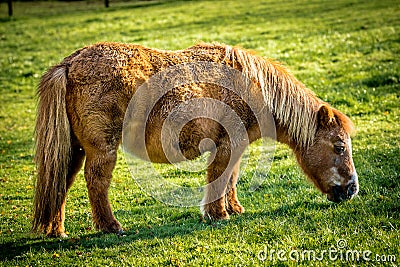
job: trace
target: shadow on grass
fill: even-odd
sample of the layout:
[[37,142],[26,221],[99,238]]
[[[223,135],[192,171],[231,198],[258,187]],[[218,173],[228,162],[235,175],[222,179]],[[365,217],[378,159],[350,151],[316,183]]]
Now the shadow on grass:
[[[214,229],[222,229],[232,224],[245,225],[249,225],[252,221],[267,218],[273,220],[281,220],[285,218],[294,218],[295,224],[302,227],[307,226],[310,222],[315,221],[314,215],[324,211],[334,210],[342,208],[349,209],[349,213],[341,215],[341,224],[347,225],[358,218],[366,216],[365,212],[376,217],[385,216],[388,212],[393,214],[399,208],[397,203],[389,203],[369,198],[360,203],[357,199],[353,201],[337,204],[329,202],[296,201],[292,203],[283,203],[278,208],[265,211],[248,212],[241,215],[234,215],[230,221],[206,222],[200,219],[197,213],[189,212],[185,212],[176,216],[168,217],[170,222],[163,224],[152,224],[136,228],[128,229],[123,235],[107,234],[101,232],[83,235],[64,239],[56,238],[49,238],[32,234],[26,234],[26,236],[18,239],[17,242],[9,242],[0,244],[0,261],[12,260],[25,257],[25,253],[34,253],[46,251],[51,252],[58,250],[73,250],[78,249],[89,250],[93,248],[103,249],[132,243],[138,240],[165,239],[172,238],[178,236],[184,236],[205,230]],[[127,215],[132,216],[135,212],[120,210],[115,213],[123,217]],[[397,214],[392,216],[399,218]]]
[[[17,242],[8,242],[0,245],[0,261],[16,259],[23,257],[27,253],[34,253],[42,251],[69,250],[77,248],[84,249],[98,248],[102,249],[135,242],[136,240],[151,239],[165,239],[177,236],[183,236],[192,234],[203,230],[212,229],[222,229],[231,223],[243,224],[247,224],[256,218],[265,217],[276,218],[289,216],[287,215],[297,212],[299,208],[305,207],[311,210],[317,211],[335,206],[329,203],[310,203],[296,202],[291,205],[285,204],[275,210],[269,212],[251,213],[246,213],[242,215],[234,215],[231,221],[223,221],[213,222],[196,219],[197,214],[190,214],[184,213],[176,218],[171,219],[176,223],[167,223],[163,225],[150,225],[125,231],[124,235],[107,234],[100,232],[92,234],[82,235],[78,237],[61,239],[62,238],[49,238],[32,234],[28,234],[24,237],[20,238]],[[131,214],[129,211],[122,211],[123,214],[127,212]],[[117,210],[116,214],[121,212]]]
[[[253,221],[265,218],[272,220],[279,220],[291,217],[295,224],[303,227],[316,220],[315,215],[319,216],[326,211],[333,211],[334,214],[329,216],[334,216],[340,213],[340,221],[335,221],[333,217],[327,219],[338,225],[350,225],[356,220],[366,217],[387,218],[388,214],[395,220],[399,220],[400,180],[398,175],[400,166],[391,164],[390,159],[395,157],[398,153],[398,148],[394,148],[388,151],[384,149],[363,150],[361,154],[369,160],[365,160],[369,165],[359,172],[361,187],[360,195],[354,200],[339,204],[335,204],[327,201],[321,202],[301,199],[288,203],[283,202],[279,207],[262,211],[248,212],[238,216],[233,216],[231,221],[213,222],[205,222],[200,219],[198,212],[189,211],[176,213],[171,209],[166,216],[168,221],[164,224],[154,223],[147,226],[128,229],[122,237],[113,234],[93,233],[65,239],[55,238],[49,238],[28,234],[5,243],[0,244],[0,261],[10,260],[22,258],[28,253],[36,253],[46,251],[84,249],[88,250],[94,248],[109,248],[134,242],[138,240],[166,239],[178,236],[188,236],[201,231],[213,229],[223,229],[231,224],[248,225]],[[125,217],[135,216],[140,209],[140,213],[147,213],[146,208],[152,209],[157,207],[139,207],[135,210],[119,210],[114,213],[119,217]],[[263,189],[273,192],[284,186],[280,182]],[[369,173],[374,170],[378,170],[382,175],[375,177],[375,173]],[[372,175],[368,181],[364,178]]]
[[[151,7],[160,6],[173,3],[174,2],[179,2],[176,0],[162,0],[156,1],[152,0],[154,1],[137,1],[129,2],[123,3],[125,2],[119,2],[124,4],[121,6],[118,5],[118,4],[114,6],[112,5],[108,8],[104,10],[104,12],[120,10],[132,9],[143,8]],[[191,0],[187,0],[184,2],[188,2]]]
[[[83,249],[90,249],[94,247],[102,249],[112,247],[117,245],[130,243],[138,240],[158,238],[161,239],[172,237],[180,235],[185,235],[214,226],[199,221],[185,220],[185,226],[171,223],[160,226],[149,226],[136,229],[128,229],[123,235],[107,234],[100,232],[92,234],[82,235],[76,238],[49,238],[32,234],[26,234],[26,237],[21,238],[16,242],[7,242],[0,245],[0,261],[18,259],[28,252],[35,253],[41,251],[52,251],[61,249],[66,250],[72,249],[78,246]],[[223,225],[223,223],[218,223],[219,227]]]

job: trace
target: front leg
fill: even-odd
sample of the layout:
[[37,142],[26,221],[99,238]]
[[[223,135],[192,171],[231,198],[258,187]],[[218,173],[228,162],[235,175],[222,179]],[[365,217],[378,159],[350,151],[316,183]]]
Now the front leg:
[[225,195],[227,184],[229,180],[229,174],[225,174],[226,169],[217,159],[208,167],[207,174],[207,184],[204,197],[201,206],[201,211],[205,219],[216,220],[222,220],[229,219],[229,215],[226,209],[225,204]]
[[[205,196],[201,205],[201,210],[204,217],[211,220],[222,220],[229,219],[229,215],[226,204],[229,199],[230,194],[227,194],[228,185],[231,179],[234,168],[237,162],[239,161],[241,154],[236,151],[232,153],[229,146],[218,147],[214,161],[209,166],[207,170],[207,181],[208,183],[205,192]],[[235,176],[237,182],[237,173]]]
[[239,174],[240,160],[240,158],[235,165],[230,179],[229,184],[227,189],[228,191],[225,197],[226,199],[226,209],[229,214],[240,214],[244,212],[244,208],[243,207],[239,202],[238,198],[237,197],[237,183]]
[[207,184],[204,197],[201,206],[201,210],[203,215],[205,219],[216,220],[220,220],[229,219],[229,215],[226,209],[225,204],[225,195],[227,186],[231,173],[229,169],[230,153],[229,145],[225,148],[220,146],[217,149],[215,157],[212,163],[208,166],[207,173]]

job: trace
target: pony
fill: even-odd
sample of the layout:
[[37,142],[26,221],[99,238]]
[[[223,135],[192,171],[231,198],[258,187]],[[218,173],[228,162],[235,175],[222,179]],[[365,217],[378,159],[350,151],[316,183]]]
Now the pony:
[[[351,134],[355,128],[347,116],[320,99],[300,82],[281,64],[240,48],[217,43],[200,43],[186,49],[177,51],[166,51],[130,44],[104,42],[81,48],[50,69],[43,75],[37,90],[38,102],[35,132],[36,147],[35,158],[37,169],[33,214],[32,230],[51,236],[67,237],[64,228],[66,196],[83,164],[88,193],[92,211],[92,219],[96,229],[108,233],[123,233],[122,227],[113,214],[108,196],[108,192],[124,127],[124,119],[129,103],[138,88],[156,74],[171,67],[192,62],[208,62],[235,69],[249,79],[252,87],[241,90],[257,105],[263,108],[258,111],[270,114],[275,126],[276,140],[289,146],[293,152],[302,170],[312,182],[330,201],[339,202],[353,198],[359,190],[358,179],[352,157]],[[182,127],[177,144],[185,159],[194,159],[210,147],[201,148],[204,139],[214,141],[213,158],[207,167],[207,184],[213,184],[222,176],[217,188],[211,187],[206,190],[201,209],[204,217],[213,220],[229,219],[230,215],[243,213],[244,209],[237,198],[237,185],[241,154],[245,145],[237,145],[229,138],[226,130],[216,120],[200,117],[192,120]],[[190,99],[215,99],[224,103],[237,113],[242,122],[250,143],[264,136],[263,132],[251,109],[238,94],[215,84],[189,83],[177,86],[164,95],[153,107],[149,115],[144,138],[149,160],[154,162],[171,163],[161,145],[159,125],[164,122],[167,114],[175,107]]]

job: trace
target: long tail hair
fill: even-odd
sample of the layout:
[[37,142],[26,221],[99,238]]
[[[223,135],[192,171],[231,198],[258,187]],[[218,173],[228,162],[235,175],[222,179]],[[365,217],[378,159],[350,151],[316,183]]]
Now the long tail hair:
[[57,65],[52,68],[46,73],[42,77],[38,90],[38,102],[36,126],[35,130],[36,144],[36,149],[35,160],[37,168],[37,175],[33,210],[34,214],[32,226],[33,231],[48,231],[61,208],[66,196],[66,179],[71,155],[71,139],[70,124],[67,116],[66,107],[67,66],[63,65]]

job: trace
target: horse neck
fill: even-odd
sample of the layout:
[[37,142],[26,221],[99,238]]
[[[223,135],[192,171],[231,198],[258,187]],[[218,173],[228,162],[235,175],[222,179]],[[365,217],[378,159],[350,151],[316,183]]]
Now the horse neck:
[[[291,146],[299,145],[306,147],[311,143],[315,135],[317,124],[317,120],[316,116],[318,108],[322,101],[316,97],[312,91],[307,88],[300,82],[284,67],[279,63],[259,57],[238,48],[227,48],[226,59],[228,59],[230,65],[239,69],[257,85],[260,90],[254,94],[256,99],[263,99],[263,103],[271,113],[282,132],[287,132],[287,142],[298,143]],[[258,96],[261,92],[261,97]]]
[[278,123],[277,122],[275,126],[276,134],[276,140],[281,143],[288,145],[292,150],[295,154],[300,153],[303,149],[303,145],[291,136],[290,135],[287,126]]

